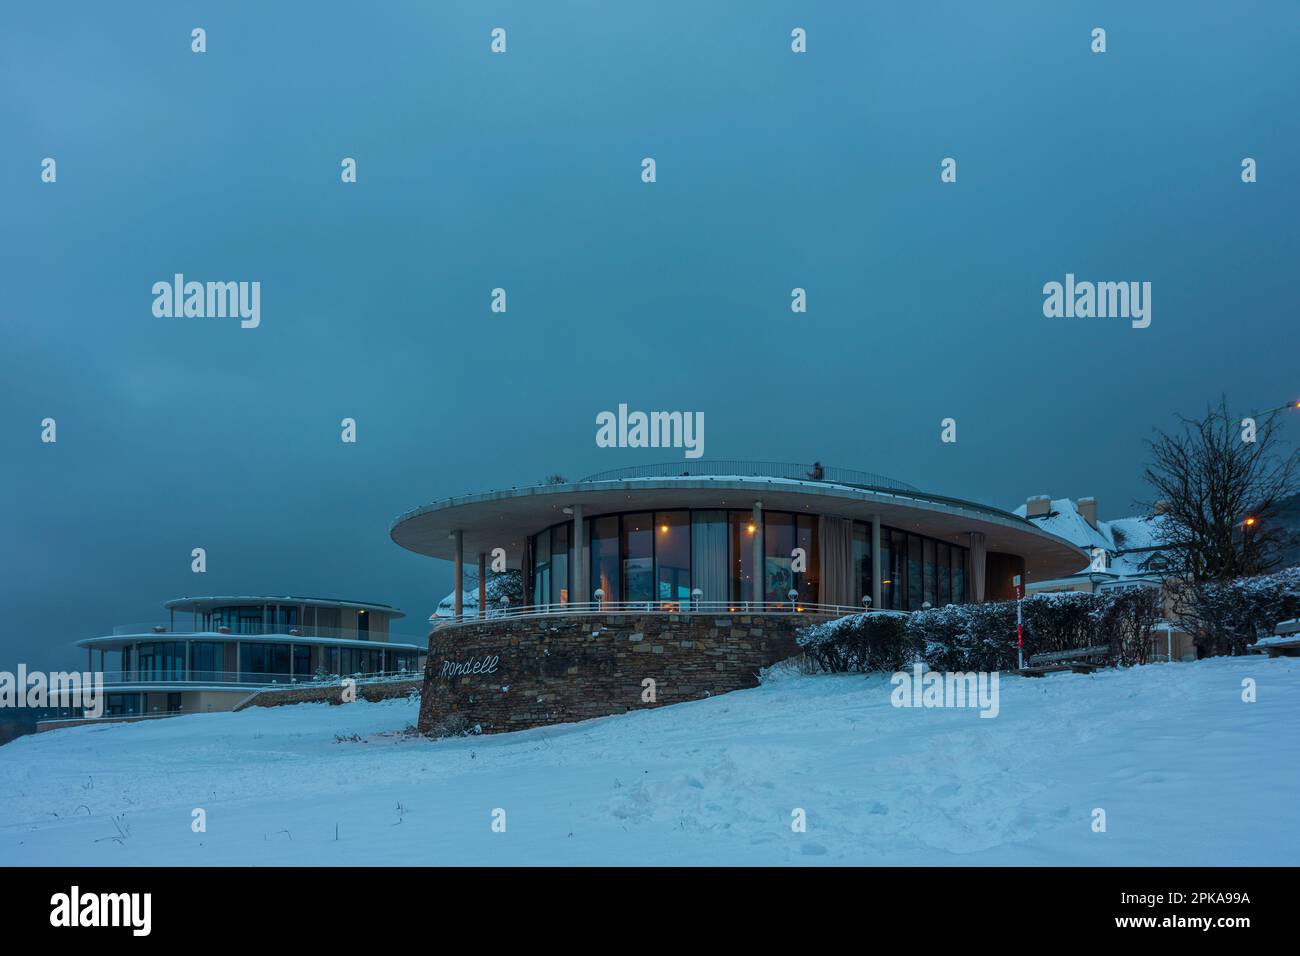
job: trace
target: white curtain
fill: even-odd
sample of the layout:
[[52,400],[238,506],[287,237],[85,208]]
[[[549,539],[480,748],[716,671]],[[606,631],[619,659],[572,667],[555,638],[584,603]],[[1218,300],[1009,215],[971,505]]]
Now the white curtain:
[[856,606],[853,554],[853,528],[851,520],[821,516],[819,529],[821,584],[819,602],[825,604],[848,606]]
[[726,511],[694,511],[692,515],[692,590],[698,589],[703,592],[701,599],[706,602],[725,602],[729,600],[728,555],[728,517]]

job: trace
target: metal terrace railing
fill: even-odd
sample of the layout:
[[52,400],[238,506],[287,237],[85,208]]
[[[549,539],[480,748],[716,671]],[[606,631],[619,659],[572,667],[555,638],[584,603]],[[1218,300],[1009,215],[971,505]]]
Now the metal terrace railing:
[[177,689],[184,689],[186,685],[222,685],[264,687],[327,685],[337,683],[346,678],[361,682],[422,677],[422,669],[358,673],[347,675],[332,674],[319,676],[314,674],[252,673],[229,671],[190,671],[188,676],[181,670],[130,669],[102,672],[105,686],[140,684],[160,684],[175,685]]
[[786,601],[782,602],[715,602],[683,600],[679,601],[592,602],[488,607],[485,614],[480,615],[477,608],[463,609],[461,615],[438,616],[431,621],[432,629],[486,620],[539,618],[562,615],[638,614],[656,613],[669,614],[696,614],[722,616],[737,614],[779,614],[840,617],[864,612],[864,607]]
[[822,466],[820,476],[814,477],[816,466],[812,464],[739,460],[685,460],[675,462],[620,468],[597,473],[580,479],[580,483],[663,477],[755,477],[824,482],[864,488],[904,492],[917,492],[916,488],[910,484],[879,474],[859,470]]

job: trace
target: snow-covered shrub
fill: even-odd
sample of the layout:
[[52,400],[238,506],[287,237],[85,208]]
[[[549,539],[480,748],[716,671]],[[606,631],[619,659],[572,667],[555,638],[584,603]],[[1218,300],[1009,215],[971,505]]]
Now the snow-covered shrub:
[[1269,574],[1220,582],[1202,582],[1188,587],[1179,592],[1177,604],[1181,619],[1193,635],[1195,643],[1204,655],[1240,654],[1259,639],[1270,635],[1278,622],[1300,615],[1300,566]]
[[1152,633],[1163,615],[1163,601],[1160,588],[1138,586],[1101,592],[1108,602],[1101,621],[1105,642],[1111,646],[1119,664],[1129,666],[1148,663],[1152,650]]
[[921,656],[922,647],[907,631],[907,615],[900,612],[876,612],[858,614],[811,626],[796,638],[805,655],[826,670],[833,672],[893,672],[908,667]]
[[[1009,670],[1017,665],[1016,601],[952,605],[905,614],[900,612],[877,612],[854,615],[807,628],[797,639],[805,654],[829,671],[893,671],[905,669],[919,659],[935,670],[954,672]],[[1092,593],[1066,592],[1036,595],[1023,600],[1024,658],[1040,653],[1109,645],[1111,662],[1144,663],[1149,652],[1151,631],[1160,616],[1159,590],[1150,588]]]
[[1012,666],[1015,661],[1015,602],[991,602],[980,604],[957,604],[916,612],[909,616],[908,631],[913,641],[922,648],[923,659],[932,669],[946,671],[992,671]]
[[1110,643],[1105,624],[1106,615],[1112,603],[1110,596],[1104,592],[1091,593],[1066,591],[1041,594],[1028,597],[1023,602],[1023,614],[1026,658],[1037,653],[1066,651]]

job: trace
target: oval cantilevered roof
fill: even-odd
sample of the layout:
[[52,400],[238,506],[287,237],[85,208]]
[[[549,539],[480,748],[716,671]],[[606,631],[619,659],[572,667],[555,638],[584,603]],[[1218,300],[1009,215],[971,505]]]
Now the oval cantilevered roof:
[[983,532],[987,550],[1017,554],[1025,559],[1027,581],[1046,580],[1075,573],[1088,562],[1083,551],[1063,538],[1047,533],[1015,514],[975,503],[909,490],[890,490],[824,481],[766,477],[685,475],[681,476],[588,481],[527,487],[449,498],[399,515],[390,526],[390,538],[408,550],[449,561],[455,557],[454,531],[461,530],[466,561],[503,547],[510,567],[521,567],[524,539],[553,524],[570,519],[565,510],[579,504],[586,518],[617,512],[680,509],[749,509],[759,500],[766,510],[820,514],[868,521],[876,514],[884,525],[968,546],[970,532]]

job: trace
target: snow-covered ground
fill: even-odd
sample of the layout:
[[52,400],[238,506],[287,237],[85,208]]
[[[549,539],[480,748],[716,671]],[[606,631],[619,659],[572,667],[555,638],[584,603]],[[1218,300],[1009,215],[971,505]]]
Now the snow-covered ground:
[[[887,677],[784,675],[754,689],[678,706],[515,734],[431,741],[399,735],[417,717],[415,702],[313,704],[55,731],[0,746],[0,864],[984,864],[1297,864],[1300,856],[1300,659],[1253,656],[1037,679],[1002,677],[999,717],[980,718],[977,710],[894,709]],[[191,832],[191,810],[206,809],[207,832]],[[1258,703],[1242,702],[1242,679],[1257,681]],[[807,833],[791,832],[793,809],[807,811]],[[1093,808],[1105,809],[1107,832],[1091,831]],[[495,808],[506,810],[506,832],[492,832]]]

